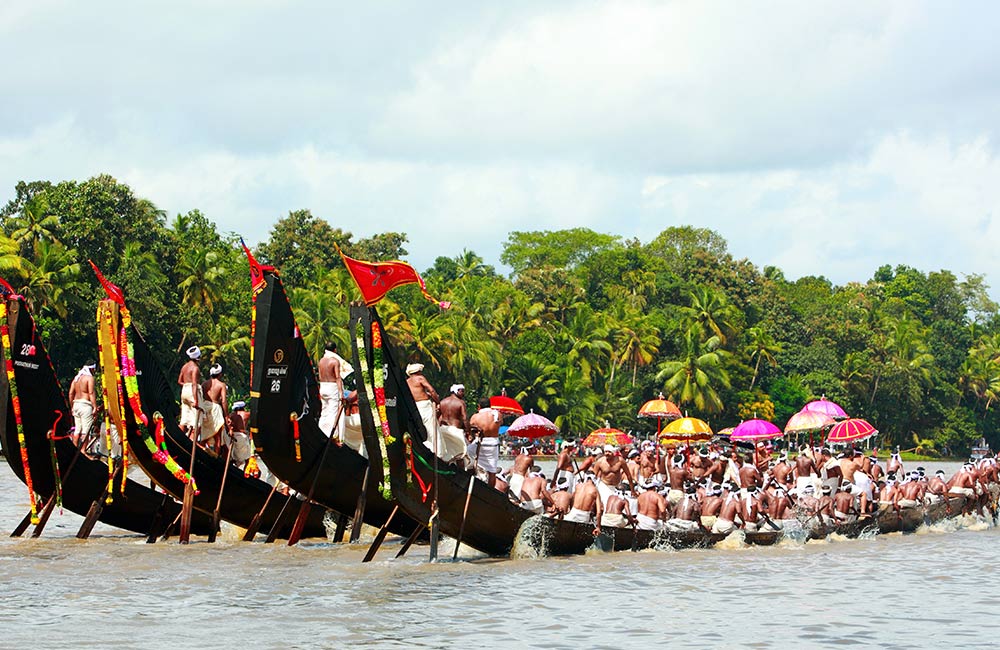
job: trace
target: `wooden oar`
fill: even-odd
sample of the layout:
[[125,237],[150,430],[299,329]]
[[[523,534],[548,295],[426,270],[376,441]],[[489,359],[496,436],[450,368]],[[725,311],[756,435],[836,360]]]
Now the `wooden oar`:
[[[47,501],[39,518],[39,522],[35,527],[32,533],[33,538],[39,537],[53,511],[57,495],[54,490],[53,493]],[[76,445],[75,453],[68,467],[63,471],[58,472],[60,481],[64,481],[71,473],[82,451],[80,446]],[[30,524],[31,516],[30,510],[25,517],[12,532],[10,537],[20,537],[26,530]],[[47,433],[47,439],[52,440],[55,434],[55,428],[62,417],[62,412],[56,411],[57,416],[52,428]]]
[[362,562],[367,563],[373,559],[378,549],[381,545],[387,533],[389,525],[393,520],[399,509],[398,505],[394,507],[386,521],[379,530],[374,539]]
[[233,448],[232,439],[228,446],[223,475],[216,504],[213,513],[213,519],[212,526],[209,532],[208,539],[208,543],[215,543],[220,523],[220,509],[229,469],[231,463],[231,459]]
[[[101,494],[92,504],[77,534],[77,538],[82,539],[87,539],[91,533],[104,507],[105,501],[109,494],[109,487],[105,487]],[[117,477],[122,468],[122,462],[117,460],[110,484],[113,490],[114,481]]]
[[9,537],[20,537],[30,525],[31,519],[31,512],[29,511],[21,521],[14,529],[11,533]]
[[[190,480],[185,484],[180,521],[179,542],[183,544],[189,544],[192,515],[194,494],[194,490],[192,485],[194,473],[197,444],[197,439],[200,434],[200,426],[196,426],[192,440],[192,447],[189,474]],[[197,419],[198,424],[200,425],[201,418],[200,415]]]
[[[303,531],[311,509],[317,481],[323,467],[328,452],[333,442],[333,431],[327,439],[317,465],[305,500],[301,506],[288,539],[288,546],[295,545],[299,540]],[[337,412],[333,420],[335,423],[339,421],[346,405],[346,400],[342,399]]]
[[366,506],[368,485],[370,473],[370,463],[364,473],[360,492],[353,517],[349,543],[356,543],[359,541],[363,523],[363,516]]
[[281,482],[276,479],[274,484],[269,494],[260,510],[254,516],[241,541],[252,541],[255,537],[260,527],[262,517],[270,502],[278,488]]
[[453,561],[457,560],[465,525],[474,485],[478,472],[478,458],[479,460],[482,444],[482,437],[477,434],[477,449],[473,469],[469,479],[468,487],[462,517],[460,524],[459,534],[457,538],[453,555]]
[[406,540],[395,556],[395,558],[402,558],[419,536],[425,529],[423,526],[417,525],[414,530]]
[[292,495],[287,495],[285,504],[282,507],[277,517],[272,524],[267,536],[265,540],[265,544],[269,544],[275,542],[284,524],[287,512],[293,502],[297,501],[296,497]]

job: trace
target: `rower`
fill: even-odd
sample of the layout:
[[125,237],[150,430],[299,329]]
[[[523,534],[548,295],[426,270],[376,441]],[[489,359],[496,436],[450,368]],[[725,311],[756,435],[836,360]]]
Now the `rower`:
[[854,507],[855,498],[853,494],[854,484],[847,480],[844,480],[841,485],[841,489],[834,495],[834,513],[837,523],[846,523],[854,521],[857,518]]
[[523,483],[534,464],[534,457],[533,459],[534,445],[530,443],[522,447],[519,455],[515,457],[513,466],[508,481],[510,486],[509,493],[512,498],[518,502],[522,499],[521,495]]
[[598,479],[597,488],[601,495],[602,505],[606,505],[607,498],[613,493],[615,489],[622,481],[622,474],[628,480],[632,493],[636,495],[634,480],[624,459],[618,454],[615,446],[608,444],[603,447],[603,456],[594,463],[593,470]]
[[594,482],[596,479],[593,474],[588,474],[586,480],[579,484],[573,494],[572,506],[563,520],[581,523],[596,523],[592,533],[597,536],[601,531],[600,521],[603,514],[603,507],[597,487]]
[[696,484],[692,482],[685,487],[685,494],[683,498],[674,509],[671,518],[665,522],[664,529],[676,532],[685,532],[698,530],[700,526],[701,508],[697,496]]
[[617,528],[623,528],[633,522],[628,503],[623,490],[619,490],[608,498],[607,504],[601,519],[601,525],[604,527]]
[[560,481],[565,478],[568,485],[567,489],[571,491],[576,482],[576,472],[574,468],[574,457],[577,450],[577,446],[575,440],[566,440],[562,442],[560,453],[557,460],[552,483],[556,484]]
[[637,497],[637,528],[641,530],[657,531],[661,529],[663,520],[668,508],[667,500],[657,491],[662,485],[658,480],[646,481],[644,486],[645,490]]
[[569,481],[565,480],[559,480],[550,495],[551,504],[547,509],[547,516],[554,517],[561,515],[565,515],[570,511],[572,503],[572,494],[568,489]]
[[546,481],[538,466],[534,466],[529,476],[524,479],[521,490],[521,507],[526,509],[536,514],[544,514],[546,506],[550,506],[552,503],[551,498],[546,489]]
[[684,497],[684,487],[686,482],[692,478],[691,472],[685,467],[684,460],[684,455],[680,453],[675,453],[670,462],[669,475],[669,490],[667,496],[668,503],[673,506],[680,502]]

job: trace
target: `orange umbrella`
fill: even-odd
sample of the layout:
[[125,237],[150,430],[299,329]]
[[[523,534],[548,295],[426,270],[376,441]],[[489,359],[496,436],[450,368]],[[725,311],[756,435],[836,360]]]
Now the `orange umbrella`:
[[682,417],[680,409],[672,402],[666,399],[661,392],[657,399],[649,400],[638,410],[638,417],[655,417],[657,420],[657,435],[660,431],[660,419],[673,420]]
[[602,446],[606,444],[617,446],[632,444],[634,440],[628,433],[611,427],[607,425],[592,432],[585,438],[581,444],[588,447],[597,446]]

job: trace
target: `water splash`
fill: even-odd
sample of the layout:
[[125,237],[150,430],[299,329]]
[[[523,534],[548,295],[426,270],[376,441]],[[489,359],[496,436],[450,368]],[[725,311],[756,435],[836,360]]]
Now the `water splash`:
[[516,534],[510,556],[515,559],[538,559],[548,556],[550,544],[553,532],[551,521],[540,515],[535,515],[524,521]]

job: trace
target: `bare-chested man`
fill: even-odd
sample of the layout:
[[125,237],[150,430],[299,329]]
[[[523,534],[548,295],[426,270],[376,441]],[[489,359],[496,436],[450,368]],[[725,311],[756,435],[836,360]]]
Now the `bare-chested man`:
[[711,529],[713,533],[730,534],[735,528],[735,521],[741,510],[741,502],[736,491],[728,491],[728,493],[723,495],[723,503],[716,519]]
[[680,532],[696,530],[701,528],[701,507],[697,497],[697,492],[694,484],[689,484],[686,488],[684,497],[673,509],[670,519],[665,524],[666,529]]
[[684,497],[684,484],[692,478],[690,471],[685,466],[683,453],[675,453],[671,459],[668,475],[669,485],[670,488],[667,495],[667,501],[672,506],[680,502]]
[[97,408],[95,384],[93,372],[96,368],[96,363],[88,362],[80,370],[70,384],[69,395],[74,423],[74,430],[71,438],[75,444],[86,447],[92,434]]
[[644,444],[641,450],[638,462],[639,469],[638,473],[637,480],[641,480],[650,481],[657,473],[657,463],[654,455],[656,452],[654,444]]
[[886,474],[894,474],[898,477],[903,476],[903,466],[900,453],[900,448],[897,446],[891,456],[887,463],[886,470]]
[[576,482],[575,455],[577,448],[575,441],[571,440],[564,440],[561,446],[561,450],[557,459],[552,481],[553,486],[557,485],[559,481],[565,478],[567,482],[567,489],[572,491],[575,486]]
[[787,490],[791,485],[791,480],[793,472],[793,467],[788,461],[788,454],[786,449],[780,453],[774,466],[770,470],[773,482]]
[[753,489],[761,486],[762,480],[761,473],[756,465],[747,461],[739,468],[739,474],[740,484],[743,489]]
[[566,489],[566,483],[557,483],[556,487],[550,493],[551,504],[547,509],[547,515],[553,517],[565,516],[570,510],[572,503],[572,493]]
[[711,479],[714,485],[719,485],[723,482],[726,471],[726,464],[721,457],[718,451],[710,451],[709,456],[710,463],[707,474]]
[[[479,402],[479,410],[469,418],[469,431],[474,440],[468,447],[468,453],[471,458],[478,458],[477,463],[480,468],[487,473],[490,486],[495,488],[496,484],[495,479],[499,461],[499,442],[498,438],[501,417],[498,412],[490,407],[489,397],[482,397]],[[522,471],[522,480],[524,475]]]
[[773,491],[770,498],[768,512],[771,519],[779,521],[787,518],[789,513],[791,504],[786,488],[782,486],[776,486]]
[[190,439],[197,440],[199,436],[201,405],[201,376],[197,361],[201,355],[199,346],[192,346],[185,351],[189,359],[181,368],[178,378],[178,383],[181,387],[181,408],[180,427]]
[[899,488],[900,492],[900,496],[898,504],[902,508],[910,508],[917,507],[923,504],[924,495],[926,490],[926,486],[924,482],[919,479],[919,474],[914,471],[909,474],[909,480],[902,484]]
[[668,505],[666,499],[655,490],[659,486],[659,481],[647,485],[648,489],[641,493],[637,499],[637,529],[656,531],[662,529],[662,523],[668,511]]
[[701,479],[707,474],[711,464],[709,458],[709,453],[707,449],[703,448],[690,460],[689,466],[689,470],[695,479]]
[[794,471],[796,479],[796,493],[802,495],[806,486],[811,486],[816,490],[818,483],[817,479],[818,473],[817,467],[809,451],[808,445],[802,444],[799,449],[799,453],[796,458]]
[[521,489],[521,507],[539,515],[544,514],[546,507],[552,505],[552,500],[546,488],[546,482],[544,476],[538,472],[536,466],[529,476],[524,479]]
[[473,437],[468,434],[468,419],[465,400],[465,387],[461,384],[455,384],[450,387],[449,395],[441,400],[439,407],[438,445],[439,457],[452,463],[458,459],[463,462],[467,454],[467,445],[473,441]]
[[226,415],[228,408],[227,385],[222,381],[223,369],[221,364],[214,364],[210,369],[210,377],[201,386],[204,399],[202,405],[203,417],[200,437],[205,443],[206,447],[217,452],[221,451],[222,433],[227,427]]
[[710,492],[706,493],[701,503],[701,522],[704,527],[711,530],[722,508],[723,504],[722,490],[721,486],[715,485]]
[[854,507],[854,503],[855,499],[852,493],[854,485],[850,481],[844,480],[839,491],[833,496],[834,504],[834,516],[837,523],[847,523],[853,521],[857,518],[857,513]]
[[770,462],[771,455],[763,441],[758,441],[755,446],[753,458],[753,463],[756,467],[759,473],[762,475],[768,470]]
[[319,382],[319,392],[321,403],[321,411],[318,423],[321,430],[327,436],[333,435],[335,440],[342,441],[344,436],[344,415],[341,408],[341,403],[344,395],[341,359],[337,353],[336,344],[329,341],[325,346],[324,355],[318,362]]
[[636,493],[634,481],[626,462],[617,452],[616,448],[611,445],[605,445],[603,449],[603,456],[594,463],[592,470],[598,478],[597,487],[601,495],[602,506],[606,506],[606,500],[615,490],[622,481],[623,474],[627,479],[634,497]]
[[584,480],[573,493],[573,499],[570,511],[565,517],[566,521],[582,523],[589,523],[593,521],[595,525],[593,532],[594,535],[600,534],[601,526],[600,522],[603,515],[603,505],[592,475],[588,475],[589,480]]
[[435,447],[438,443],[438,427],[437,406],[440,401],[438,394],[423,374],[424,365],[419,363],[411,363],[406,366],[407,383],[422,419],[427,435],[425,443],[435,454],[440,452]]
[[849,449],[844,453],[843,458],[838,458],[838,463],[840,467],[842,480],[854,483],[854,473],[862,470],[862,456],[857,455],[853,449]]
[[621,528],[628,526],[633,521],[627,499],[625,499],[623,494],[619,492],[609,497],[602,516],[601,521],[602,527]]

